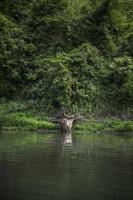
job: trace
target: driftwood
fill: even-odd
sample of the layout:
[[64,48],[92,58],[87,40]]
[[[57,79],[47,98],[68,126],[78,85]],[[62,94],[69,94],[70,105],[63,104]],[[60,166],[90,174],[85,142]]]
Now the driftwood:
[[73,123],[73,122],[77,122],[83,120],[83,117],[79,115],[66,115],[64,111],[63,112],[59,112],[61,113],[56,117],[57,118],[51,121],[54,123],[59,123],[61,127],[61,130],[64,132],[71,132],[72,127]]

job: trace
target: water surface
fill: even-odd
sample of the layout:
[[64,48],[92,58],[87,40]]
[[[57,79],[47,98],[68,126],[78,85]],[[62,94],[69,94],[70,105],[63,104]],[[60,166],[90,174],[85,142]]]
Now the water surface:
[[133,200],[133,137],[128,135],[122,136],[109,135],[105,134],[99,135],[90,134],[85,132],[79,132],[67,135],[64,135],[57,132],[24,132],[20,131],[12,132],[4,132],[6,131],[0,133],[0,200]]

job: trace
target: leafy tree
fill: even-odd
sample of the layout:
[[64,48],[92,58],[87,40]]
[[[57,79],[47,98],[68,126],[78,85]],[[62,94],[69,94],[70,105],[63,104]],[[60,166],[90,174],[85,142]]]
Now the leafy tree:
[[106,96],[107,94],[108,103],[109,101],[112,107],[115,106],[115,108],[119,109],[119,110],[124,108],[122,107],[126,107],[126,108],[130,105],[131,107],[133,95],[133,86],[132,88],[133,82],[132,76],[133,66],[133,59],[130,57],[125,56],[123,57],[115,58],[108,66],[104,72],[105,76],[104,75],[103,80],[105,91]]
[[42,59],[39,57],[36,61],[39,67],[36,73],[38,74],[37,82],[33,88],[32,95],[33,93],[33,98],[41,99],[48,109],[52,108],[57,110],[63,107],[70,111],[78,110],[78,106],[82,110],[88,106],[91,110],[90,104],[98,104],[98,100],[100,101],[101,96],[99,91],[100,87],[98,84],[99,83],[98,78],[101,66],[104,60],[100,53],[96,48],[89,44],[84,44],[78,48],[73,50],[69,53],[58,54],[57,56]]
[[109,110],[122,110],[127,109],[132,106],[132,90],[133,42],[133,0],[126,0],[60,0],[1,0],[0,3],[0,96],[8,98],[21,98],[24,100],[29,100],[36,101],[38,105],[43,107],[48,111],[57,110],[62,107],[66,107],[68,111],[72,111],[97,112]]
[[35,52],[35,48],[33,45],[26,42],[26,37],[22,30],[14,23],[2,14],[0,14],[0,47],[1,45],[0,52],[0,89],[1,95],[9,97],[13,96],[13,93],[17,95],[24,86],[24,81],[28,78],[26,77],[28,72],[32,67],[31,56],[32,58],[32,53]]

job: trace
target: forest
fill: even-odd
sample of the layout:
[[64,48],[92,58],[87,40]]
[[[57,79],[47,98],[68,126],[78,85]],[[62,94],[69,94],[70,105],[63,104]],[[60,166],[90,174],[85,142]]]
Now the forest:
[[[44,120],[60,111],[63,107],[67,113],[80,113],[89,117],[112,117],[116,116],[125,120],[130,120],[129,125],[124,120],[124,130],[127,129],[133,130],[133,125],[131,122],[133,111],[133,0],[37,0],[1,0],[0,3],[0,113],[0,123],[11,123],[12,125],[21,124],[39,124],[36,126],[43,127],[46,125]],[[46,122],[48,127],[55,127],[50,122]],[[105,125],[98,125],[95,121],[95,125],[102,129]],[[118,120],[118,125],[121,130],[122,123]],[[107,120],[109,125],[115,122]],[[81,128],[79,124],[78,128]]]

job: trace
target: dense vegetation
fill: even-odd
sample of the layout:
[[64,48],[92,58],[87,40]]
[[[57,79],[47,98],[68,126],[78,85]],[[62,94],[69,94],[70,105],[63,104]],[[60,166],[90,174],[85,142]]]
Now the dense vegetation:
[[132,113],[133,85],[133,0],[39,0],[1,0],[0,3],[0,95],[3,99],[27,102],[28,106],[40,111],[44,111],[50,113],[54,112],[64,107],[70,112],[83,112],[88,114],[97,113],[101,114]]

